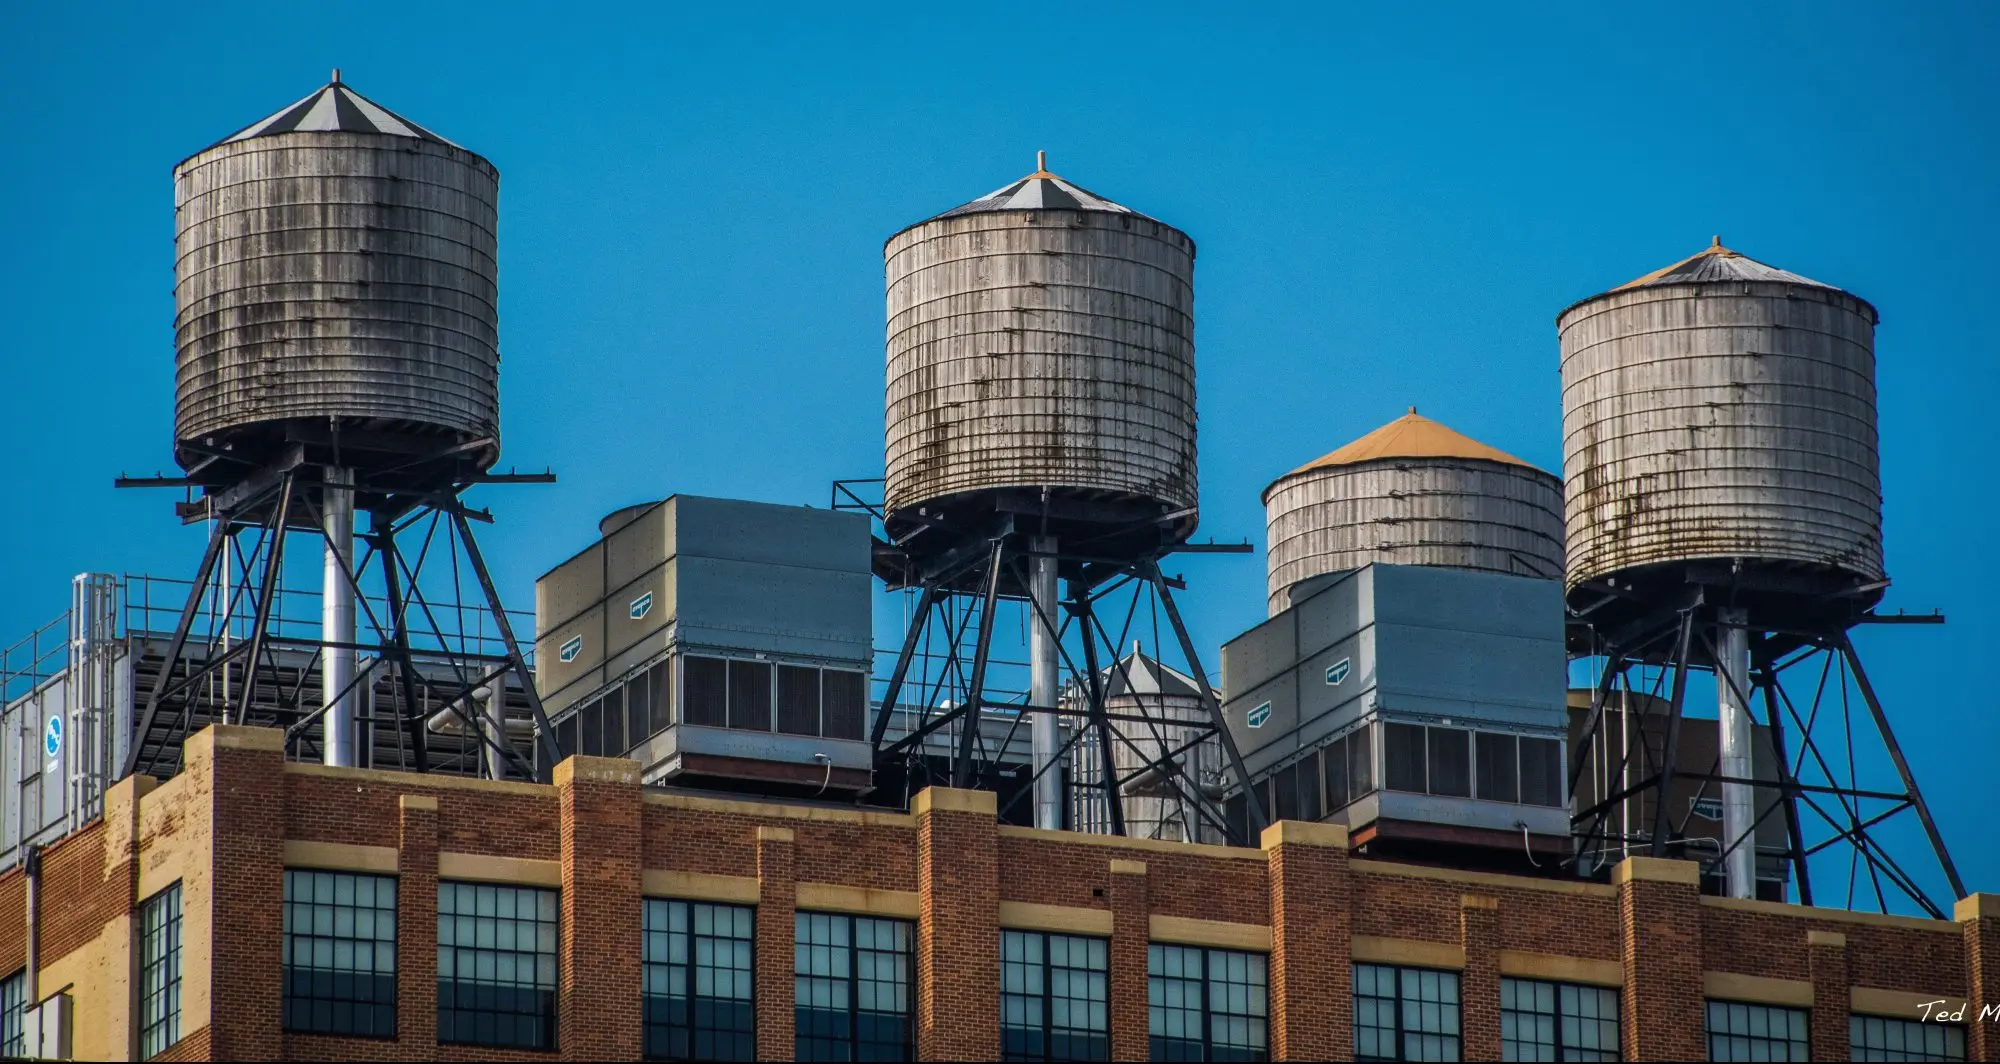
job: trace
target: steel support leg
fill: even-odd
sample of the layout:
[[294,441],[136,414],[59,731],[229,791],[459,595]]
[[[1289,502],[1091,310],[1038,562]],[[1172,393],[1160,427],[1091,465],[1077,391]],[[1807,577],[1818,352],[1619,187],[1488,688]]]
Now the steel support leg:
[[1670,664],[1674,674],[1663,762],[1658,778],[1651,845],[1652,857],[1667,857],[1671,819],[1669,800],[1680,747],[1679,742],[1688,675],[1688,664],[1695,621],[1694,612],[1692,608],[1682,616],[1674,658]]
[[523,690],[536,726],[539,756],[534,760],[537,782],[547,783],[552,781],[554,766],[565,755],[556,742],[552,726],[544,710],[532,671],[527,665],[499,595],[462,509],[453,507],[450,515],[456,524],[468,559],[486,598],[512,664],[523,685]]
[[201,562],[169,643],[166,655],[148,696],[136,730],[130,741],[120,778],[134,774],[137,770],[143,747],[155,723],[162,696],[181,657],[203,597],[200,590],[206,587],[223,552],[231,540],[230,524],[226,518],[215,523]]
[[246,667],[244,688],[237,708],[236,723],[246,724],[256,689],[256,678],[266,638],[266,632],[277,591],[291,505],[296,484],[294,473],[287,471],[282,477],[259,591]]
[[940,597],[936,585],[927,583],[922,588],[917,606],[885,692],[885,696],[872,727],[871,738],[871,753],[878,755],[912,663],[917,644],[929,623],[929,615]]
[[1098,660],[1096,625],[1087,588],[1079,581],[1071,581],[1071,608],[1082,630],[1088,726],[1096,733],[1100,777],[1109,824],[1114,835],[1123,836],[1127,834],[1121,791],[1118,785],[1113,755],[1114,734],[1106,713],[1104,684]]
[[1905,789],[1944,871],[1955,900],[1966,897],[1965,887],[1912,773],[1850,638],[1843,634],[1839,646],[1854,676],[1858,688],[1890,753]]
[[952,777],[954,787],[966,788],[974,782],[971,772],[972,758],[982,717],[985,676],[988,664],[994,627],[998,587],[1002,575],[1005,539],[994,539],[990,556],[973,664],[965,704],[959,708],[961,732]]
[[1269,821],[1262,799],[1252,787],[1238,748],[1223,716],[1219,702],[1207,678],[1194,645],[1171,594],[1167,582],[1156,561],[1148,561],[1147,574],[1154,586],[1168,617],[1192,676],[1196,681],[1232,771],[1244,786],[1251,838],[1244,840],[1246,845],[1254,845]]

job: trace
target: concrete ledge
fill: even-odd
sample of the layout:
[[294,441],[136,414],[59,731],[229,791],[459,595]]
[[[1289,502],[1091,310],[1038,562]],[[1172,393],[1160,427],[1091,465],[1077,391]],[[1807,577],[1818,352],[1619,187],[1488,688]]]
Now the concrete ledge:
[[786,827],[766,825],[760,825],[755,830],[755,837],[759,842],[790,843],[795,842],[795,833],[793,829]]
[[1461,909],[1498,910],[1500,906],[1497,898],[1478,895],[1467,894],[1460,897]]
[[668,809],[731,814],[765,819],[778,818],[785,820],[864,825],[904,829],[914,829],[915,821],[911,814],[893,812],[786,804],[782,802],[747,799],[727,799],[679,794],[648,792],[643,795],[644,803]]
[[1966,1006],[1968,1000],[1962,997],[1861,987],[1853,987],[1850,992],[1850,1011],[1854,1013],[1910,1020],[1923,1020],[1926,1016],[1925,1005],[1930,1005],[1929,1015],[1934,1017],[1942,1013],[1954,1013]]
[[957,812],[970,813],[993,817],[998,812],[995,792],[932,786],[918,793],[912,803],[912,813],[919,817],[934,812]]
[[1503,976],[1621,988],[1625,982],[1622,961],[1569,957],[1503,949],[1498,952],[1498,967]]
[[399,808],[406,811],[426,811],[434,813],[438,811],[439,805],[437,797],[432,795],[418,795],[407,794],[399,796]]
[[451,880],[495,883],[512,885],[560,888],[563,880],[560,861],[442,852],[437,855],[437,875],[440,880]]
[[1813,985],[1808,981],[1784,979],[1710,971],[1704,973],[1704,995],[1709,998],[1810,1009],[1813,1002]]
[[760,887],[758,878],[665,870],[647,870],[642,872],[642,893],[648,896],[753,905],[759,900]]
[[1278,821],[1264,829],[1260,837],[1261,848],[1269,850],[1281,845],[1297,845],[1333,848],[1345,851],[1349,846],[1349,833],[1345,825],[1330,823],[1287,821]]
[[1463,947],[1454,944],[1373,936],[1355,935],[1351,941],[1350,950],[1353,962],[1400,965],[1457,970],[1462,970],[1466,965]]
[[471,790],[497,794],[517,794],[527,796],[554,798],[557,792],[552,786],[522,781],[485,779],[438,774],[420,775],[405,771],[335,767],[309,763],[286,761],[283,770],[288,774],[355,781],[359,785],[375,784],[385,790],[405,791],[414,786],[438,790]]
[[1843,933],[1813,930],[1807,933],[1807,944],[1812,947],[1823,947],[1844,949],[1848,943],[1846,937]]
[[1580,880],[1546,879],[1428,866],[1407,865],[1356,857],[1349,864],[1350,870],[1376,875],[1390,875],[1450,882],[1464,885],[1552,892],[1594,897],[1615,902],[1618,888],[1610,885]]
[[1001,901],[998,907],[998,923],[1005,929],[1042,931],[1066,934],[1109,936],[1113,931],[1113,915],[1109,910],[1019,902]]
[[795,888],[795,909],[853,913],[915,920],[921,911],[917,892],[895,891],[819,883],[798,883]]
[[1112,859],[1109,863],[1109,872],[1113,875],[1134,875],[1143,876],[1148,874],[1148,867],[1146,862],[1126,859]]
[[2000,919],[2000,895],[1984,893],[1974,893],[1954,903],[1954,919],[1959,922],[1985,918]]
[[284,748],[284,731],[279,729],[234,725],[213,724],[202,730],[210,734],[213,747],[220,748],[283,753]]
[[1704,906],[1799,919],[1832,921],[1904,929],[1960,934],[1960,930],[1953,922],[1935,919],[1853,911],[1833,908],[1810,907],[1753,899],[1737,899],[1703,895],[1699,900]]
[[582,783],[595,783],[637,786],[640,781],[641,767],[638,762],[629,759],[573,755],[556,764],[552,777],[555,786],[559,787]]
[[399,851],[393,847],[292,840],[285,840],[281,858],[286,867],[292,867],[380,874],[392,874],[398,871]]
[[1067,843],[1213,858],[1267,861],[1267,854],[1261,848],[1235,847],[1216,844],[1190,843],[1073,831],[1002,825],[996,831],[1003,838],[1029,838],[1052,843]]
[[1659,882],[1698,887],[1700,874],[1698,862],[1648,857],[1629,857],[1614,867],[1612,881],[1615,887],[1636,881]]
[[1272,947],[1271,929],[1267,926],[1169,916],[1150,916],[1149,935],[1150,941],[1263,952],[1269,952]]

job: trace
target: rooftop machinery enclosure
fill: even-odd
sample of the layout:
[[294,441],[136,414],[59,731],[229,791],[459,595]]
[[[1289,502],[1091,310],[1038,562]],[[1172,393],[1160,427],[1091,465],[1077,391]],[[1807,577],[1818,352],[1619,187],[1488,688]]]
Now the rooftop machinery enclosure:
[[992,510],[991,495],[1017,489],[1029,497],[1134,503],[1142,517],[1176,512],[1167,532],[1184,540],[1195,524],[1196,486],[1193,285],[1194,243],[1185,233],[1039,170],[1020,181],[891,236],[884,248],[887,287],[886,510],[892,535],[920,523],[916,519]]
[[498,426],[496,273],[497,171],[490,162],[373,103],[338,80],[181,162],[174,169],[176,216],[176,455],[205,484],[234,465],[205,461],[218,453],[255,464],[268,460],[293,428],[338,435],[339,464],[367,473],[461,444],[474,444],[461,461],[482,470],[496,459]]
[[1562,494],[1557,478],[1519,459],[1456,432],[1411,410],[1407,415],[1277,479],[1262,495],[1267,509],[1269,614],[1274,616],[1319,586],[1320,579],[1374,562],[1445,567],[1553,579],[1562,573]]

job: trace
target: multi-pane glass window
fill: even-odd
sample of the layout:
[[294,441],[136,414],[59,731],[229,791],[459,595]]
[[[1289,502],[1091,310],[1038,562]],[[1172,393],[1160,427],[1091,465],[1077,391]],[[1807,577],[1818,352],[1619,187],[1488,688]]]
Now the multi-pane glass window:
[[1561,805],[1562,768],[1559,740],[1387,721],[1384,728],[1384,786],[1391,790],[1546,806]]
[[1513,1061],[1616,1061],[1620,1059],[1619,994],[1615,989],[1506,978],[1501,981],[1502,1060]]
[[649,1059],[733,1061],[755,1060],[753,972],[754,912],[750,907],[648,898],[644,903],[644,1054]]
[[913,926],[907,921],[799,911],[795,918],[795,1055],[798,1060],[861,1061],[915,1059],[912,1013]]
[[1810,1059],[1808,1013],[1801,1009],[1712,1000],[1706,1003],[1706,1024],[1710,1061],[1806,1061]]
[[1850,1015],[1850,1039],[1851,1059],[1857,1061],[1963,1061],[1967,1059],[1966,1030],[1962,1026],[1864,1015]]
[[557,892],[535,888],[445,881],[438,884],[438,1041],[451,1043],[550,1049],[555,1047],[557,980]]
[[284,982],[283,1021],[286,1030],[393,1038],[397,1033],[396,919],[397,915],[397,882],[393,877],[303,869],[287,869],[284,882]]
[[1008,930],[1001,932],[1001,1019],[1002,1059],[1018,1061],[1085,1061],[1109,1059],[1108,1020],[1108,944],[1104,939]]
[[140,915],[141,937],[141,972],[140,1055],[142,1059],[153,1057],[175,1044],[180,1038],[182,896],[181,883],[176,883],[142,903]]
[[1353,969],[1353,1006],[1356,1060],[1456,1061],[1460,1059],[1460,980],[1457,972],[1356,963]]
[[1268,1059],[1268,992],[1267,957],[1262,954],[1155,943],[1149,946],[1149,1037],[1153,1061],[1259,1061]]
[[25,968],[0,981],[0,1056],[11,1059],[25,1057],[27,1053],[25,1030]]

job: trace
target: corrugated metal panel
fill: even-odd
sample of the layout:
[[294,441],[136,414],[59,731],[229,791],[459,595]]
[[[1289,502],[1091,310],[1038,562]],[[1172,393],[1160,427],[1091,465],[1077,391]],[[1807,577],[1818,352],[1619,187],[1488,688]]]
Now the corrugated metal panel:
[[1401,458],[1305,469],[1280,479],[1267,493],[1268,614],[1275,616],[1291,604],[1288,589],[1304,580],[1377,562],[1444,567],[1553,578],[1563,571],[1562,499],[1556,478],[1531,467],[1478,460]]
[[1644,287],[1605,294],[1569,309],[1560,319],[1569,586],[1639,566],[1705,557],[1814,564],[1872,581],[1883,576],[1873,341],[1874,311],[1868,304],[1839,290],[1794,284],[1728,282]]
[[1092,489],[1181,508],[1196,504],[1192,240],[1173,228],[1136,215],[1076,210],[978,212],[936,219],[900,233],[885,248],[887,284],[887,508],[895,514],[956,493],[999,488],[1048,486]]
[[377,133],[295,132],[224,142],[176,167],[177,442],[224,441],[243,430],[291,419],[381,419],[395,429],[413,429],[467,439],[497,435],[496,170],[482,158],[443,142]]

